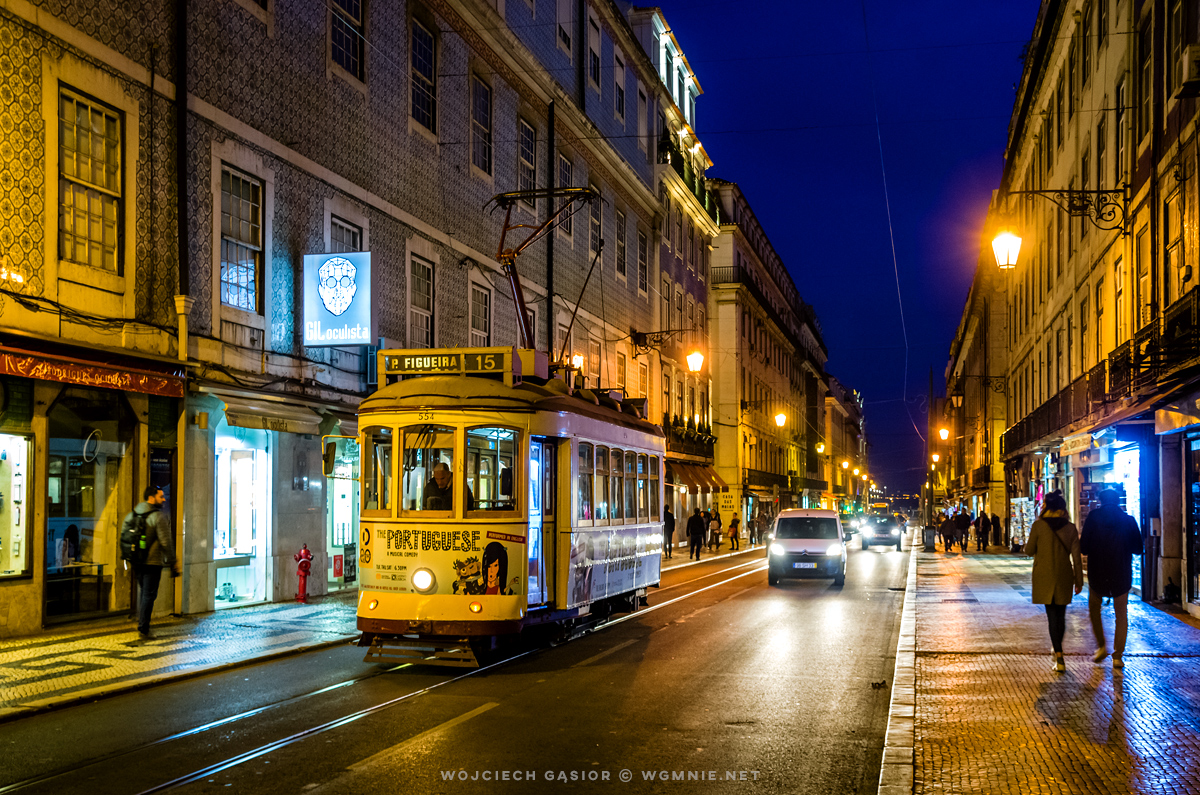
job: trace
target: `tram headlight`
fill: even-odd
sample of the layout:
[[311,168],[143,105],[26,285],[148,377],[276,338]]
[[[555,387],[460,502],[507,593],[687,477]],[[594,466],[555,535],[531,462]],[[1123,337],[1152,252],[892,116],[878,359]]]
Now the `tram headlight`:
[[772,543],[769,548],[770,554],[778,556],[785,554],[785,550],[782,544],[776,543]]
[[368,610],[375,610],[378,606],[379,602],[377,599],[373,599],[368,605]]
[[479,601],[474,601],[469,604],[469,610],[474,613],[480,613],[482,610],[482,605]]
[[435,589],[436,583],[436,579],[432,571],[423,567],[414,572],[411,580],[414,590],[420,593],[428,593]]

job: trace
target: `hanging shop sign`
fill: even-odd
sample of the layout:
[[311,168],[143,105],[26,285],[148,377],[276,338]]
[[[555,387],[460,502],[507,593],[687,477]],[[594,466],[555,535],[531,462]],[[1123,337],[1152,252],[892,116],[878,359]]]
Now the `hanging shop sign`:
[[373,344],[371,261],[369,252],[304,255],[304,304],[303,345],[312,347],[351,346],[364,346]]
[[0,373],[15,376],[95,387],[123,390],[170,397],[184,397],[184,384],[180,377],[125,369],[121,370],[58,358],[44,358],[0,351]]
[[1059,454],[1063,456],[1067,456],[1087,450],[1091,448],[1093,444],[1092,434],[1088,433],[1083,434],[1065,439],[1059,450]]

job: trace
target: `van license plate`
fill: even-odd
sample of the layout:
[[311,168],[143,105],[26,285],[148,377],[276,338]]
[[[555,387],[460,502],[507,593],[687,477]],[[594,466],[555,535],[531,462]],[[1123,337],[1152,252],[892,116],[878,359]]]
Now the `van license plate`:
[[817,564],[813,562],[798,562],[793,564],[795,569],[815,569]]

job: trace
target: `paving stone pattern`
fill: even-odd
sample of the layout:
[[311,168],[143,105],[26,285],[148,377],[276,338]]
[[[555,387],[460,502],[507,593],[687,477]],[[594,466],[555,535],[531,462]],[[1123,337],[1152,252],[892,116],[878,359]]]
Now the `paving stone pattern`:
[[[914,793],[1200,793],[1200,630],[1133,598],[1130,603],[1130,635],[1123,672],[1090,660],[1094,646],[1087,615],[1086,591],[1068,607],[1067,673],[1053,672],[1043,608],[1029,604],[1030,559],[996,551],[992,554],[918,554]],[[1111,640],[1112,609],[1104,610]]]
[[0,643],[0,718],[87,697],[161,681],[276,654],[355,637],[355,593],[327,597],[308,605],[276,604],[240,608],[157,624],[152,628],[158,639],[142,642],[132,623],[98,629],[85,627]]

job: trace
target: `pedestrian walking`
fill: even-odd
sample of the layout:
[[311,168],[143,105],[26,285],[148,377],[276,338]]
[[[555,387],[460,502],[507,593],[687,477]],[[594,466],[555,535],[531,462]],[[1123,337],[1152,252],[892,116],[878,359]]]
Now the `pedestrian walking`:
[[1136,521],[1120,507],[1118,492],[1108,488],[1099,494],[1100,506],[1089,513],[1083,527],[1080,540],[1081,552],[1087,558],[1089,595],[1088,600],[1090,618],[1097,645],[1093,658],[1099,664],[1108,654],[1101,611],[1103,597],[1111,598],[1115,615],[1112,655],[1114,669],[1123,668],[1123,655],[1127,634],[1127,617],[1128,595],[1132,586],[1132,556],[1143,552],[1143,539]]
[[712,515],[709,522],[710,540],[710,551],[716,551],[720,549],[722,528],[720,521],[716,515]]
[[967,552],[967,542],[969,529],[971,522],[969,515],[964,511],[960,509],[955,518],[956,542],[963,553]]
[[990,520],[986,512],[981,512],[976,521],[976,535],[977,551],[986,551],[990,532]]
[[701,514],[704,525],[704,547],[711,550],[711,535],[710,530],[711,518],[711,514],[707,509],[703,509]]
[[943,540],[943,544],[944,552],[949,553],[953,546],[956,530],[953,520],[947,512],[944,517],[941,523],[940,530]]
[[702,546],[704,542],[706,529],[704,519],[698,506],[694,511],[693,515],[689,517],[686,528],[689,541],[689,559],[699,560]]
[[137,627],[141,640],[150,640],[156,637],[150,629],[150,620],[158,593],[164,567],[170,567],[171,577],[179,577],[169,516],[162,510],[166,501],[162,489],[152,485],[144,489],[144,498],[124,520],[124,527],[133,528],[140,519],[145,524],[146,556],[144,562],[134,564],[134,575],[138,584]]
[[1082,591],[1083,577],[1079,533],[1069,520],[1065,500],[1059,492],[1053,492],[1046,497],[1042,515],[1034,524],[1024,550],[1025,554],[1033,557],[1032,590],[1032,602],[1045,606],[1053,651],[1054,670],[1061,672],[1065,671],[1062,643],[1065,632],[1065,612],[1074,595]]
[[740,550],[740,538],[739,527],[740,521],[738,516],[735,513],[731,520],[729,530],[729,536],[731,544],[731,551],[736,551]]
[[1008,542],[999,518],[994,512],[991,516],[991,524],[993,536],[993,544],[1000,545],[1008,546]]
[[675,523],[675,516],[668,505],[664,512],[664,546],[665,554],[668,559],[672,558],[674,542]]

